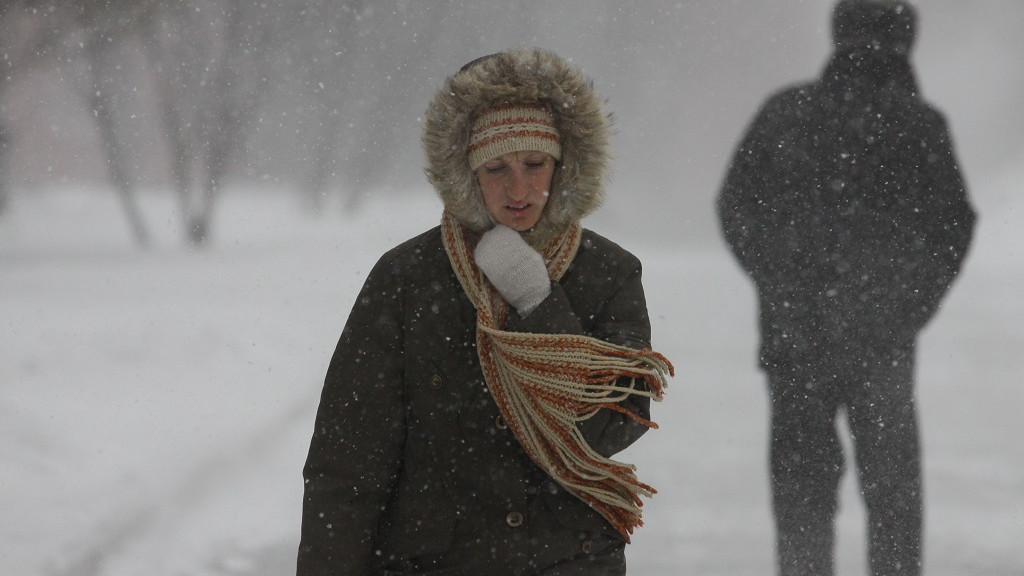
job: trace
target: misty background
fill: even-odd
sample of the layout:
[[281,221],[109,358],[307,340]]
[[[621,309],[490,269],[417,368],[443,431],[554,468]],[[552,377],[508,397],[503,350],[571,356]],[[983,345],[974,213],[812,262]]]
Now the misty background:
[[[642,259],[656,345],[679,370],[655,416],[661,427],[625,455],[660,492],[644,513],[646,526],[627,551],[632,571],[655,575],[765,574],[773,564],[765,456],[766,410],[762,376],[756,368],[756,309],[753,289],[720,239],[713,201],[735,145],[767,93],[818,75],[830,54],[830,0],[635,2],[612,0],[497,3],[428,1],[226,0],[0,0],[0,424],[0,572],[20,575],[133,576],[137,574],[263,576],[293,572],[302,486],[301,469],[327,362],[365,273],[384,250],[438,223],[441,206],[422,174],[421,115],[444,78],[477,56],[521,45],[546,46],[587,72],[615,116],[614,171],[606,205],[584,224],[622,243]],[[946,114],[979,223],[962,276],[921,340],[919,385],[925,449],[929,574],[1021,576],[1024,565],[1024,457],[1019,440],[1024,344],[1024,213],[1024,33],[1024,4],[1016,0],[920,0],[915,67],[923,96]],[[846,474],[837,555],[841,574],[863,574],[863,522],[853,475]]]
[[[236,4],[225,0],[68,2],[7,0],[0,9],[0,46],[5,74],[0,80],[3,154],[0,158],[0,196],[9,205],[12,193],[85,182],[121,197],[126,230],[145,240],[147,224],[132,206],[132,195],[173,190],[185,242],[202,243],[217,234],[206,229],[220,191],[232,185],[252,185],[292,193],[314,211],[356,211],[369,196],[423,189],[420,116],[443,79],[475,56],[523,45],[546,46],[574,62],[589,75],[615,115],[614,170],[607,206],[594,219],[673,243],[715,242],[718,235],[712,201],[736,141],[768,92],[818,75],[830,51],[830,0],[786,0],[757,4],[736,0],[626,3],[607,1],[487,3],[459,2],[280,0]],[[982,216],[1001,202],[989,192],[988,182],[1024,158],[1024,65],[1024,4],[1010,0],[924,0],[919,3],[919,33],[914,59],[923,96],[947,114],[972,197]]]

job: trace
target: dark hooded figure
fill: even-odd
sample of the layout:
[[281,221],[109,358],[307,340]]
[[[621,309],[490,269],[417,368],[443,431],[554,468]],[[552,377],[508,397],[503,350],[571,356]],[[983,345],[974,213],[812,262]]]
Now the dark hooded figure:
[[921,572],[922,500],[921,466],[913,387],[915,341],[957,275],[971,238],[974,219],[943,116],[921,99],[909,59],[917,19],[911,5],[901,1],[841,0],[833,10],[834,53],[817,81],[782,90],[769,98],[754,119],[732,160],[717,204],[725,238],[759,292],[761,338],[760,363],[768,378],[771,413],[770,469],[779,575],[832,575],[834,520],[844,460],[835,422],[839,410],[844,409],[850,428],[860,488],[867,510],[869,561],[873,576],[915,575]]
[[589,80],[558,56],[540,49],[519,49],[474,60],[444,82],[426,111],[422,143],[427,157],[427,175],[445,205],[440,225],[388,251],[370,272],[348,318],[327,373],[304,473],[305,485],[298,576],[429,574],[450,576],[625,575],[624,546],[640,520],[640,498],[654,491],[635,477],[632,466],[608,458],[636,441],[650,426],[649,401],[660,398],[671,364],[650,348],[650,327],[638,259],[616,244],[580,226],[579,221],[601,203],[608,160],[609,119]]

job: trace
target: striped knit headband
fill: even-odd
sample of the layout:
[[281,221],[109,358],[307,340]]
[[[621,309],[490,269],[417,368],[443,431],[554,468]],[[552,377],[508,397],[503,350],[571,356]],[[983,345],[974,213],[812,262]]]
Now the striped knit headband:
[[470,169],[474,171],[485,162],[496,157],[512,152],[533,150],[548,153],[557,160],[562,156],[559,138],[552,114],[541,104],[510,104],[493,107],[479,115],[474,122],[467,151]]

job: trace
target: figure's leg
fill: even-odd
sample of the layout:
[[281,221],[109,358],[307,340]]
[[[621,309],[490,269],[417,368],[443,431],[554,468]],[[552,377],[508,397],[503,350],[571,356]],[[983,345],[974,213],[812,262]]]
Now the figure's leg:
[[864,379],[851,389],[848,409],[861,490],[867,509],[869,561],[873,576],[918,576],[921,571],[921,549],[923,514],[921,463],[915,403],[913,389],[913,355],[908,353],[894,360],[890,359],[865,365]]
[[843,455],[835,425],[838,406],[832,378],[814,379],[789,373],[769,375],[771,411],[770,471],[775,520],[778,570],[780,576],[812,575],[817,576],[830,576],[833,572],[834,519],[837,507],[838,489],[843,470]]

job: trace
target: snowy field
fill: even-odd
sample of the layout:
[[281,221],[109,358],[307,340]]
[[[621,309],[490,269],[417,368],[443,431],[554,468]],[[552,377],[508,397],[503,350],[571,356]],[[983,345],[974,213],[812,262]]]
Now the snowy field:
[[[157,241],[147,252],[133,249],[112,192],[89,189],[58,189],[16,194],[9,214],[0,219],[0,570],[3,576],[280,575],[293,573],[302,488],[301,469],[326,366],[356,292],[371,265],[384,250],[438,222],[440,205],[427,190],[391,200],[383,192],[366,201],[358,217],[306,214],[292,199],[258,190],[234,191],[221,202],[212,247],[198,252],[183,247],[171,200],[151,192],[143,205]],[[654,576],[772,574],[773,559],[766,472],[766,396],[755,362],[755,313],[752,289],[721,244],[686,249],[632,238],[605,214],[589,224],[642,257],[656,346],[674,361],[678,374],[654,415],[660,426],[621,458],[638,464],[640,477],[659,489],[628,552],[631,574]],[[921,340],[918,385],[925,451],[927,516],[926,574],[949,576],[1024,576],[1024,384],[1024,203],[1018,198],[1022,177],[1009,176],[989,190],[965,272]],[[839,528],[839,574],[863,575],[863,512],[848,473]]]

